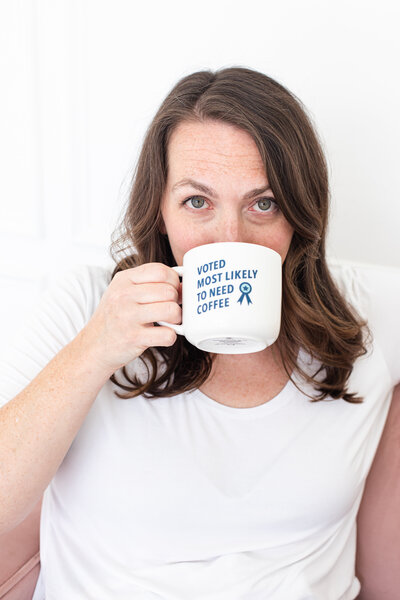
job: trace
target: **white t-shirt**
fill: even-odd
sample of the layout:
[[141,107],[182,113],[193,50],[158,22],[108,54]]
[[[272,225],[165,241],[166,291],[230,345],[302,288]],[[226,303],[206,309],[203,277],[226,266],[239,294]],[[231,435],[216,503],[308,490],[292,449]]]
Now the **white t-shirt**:
[[[342,290],[362,316],[367,315],[375,339],[367,355],[356,361],[348,388],[365,398],[363,405],[332,399],[313,403],[291,382],[272,400],[252,408],[235,408],[220,404],[198,390],[166,398],[121,400],[112,391],[117,388],[109,381],[103,386],[58,470],[44,494],[41,523],[41,576],[33,599],[68,600],[353,600],[361,588],[355,573],[356,517],[366,479],[386,420],[394,385],[400,381],[400,269],[332,263],[332,272]],[[65,273],[47,290],[36,310],[0,363],[1,404],[13,398],[89,320],[110,280],[110,272],[100,267],[87,266]],[[301,351],[299,358],[307,369],[315,373],[316,365]],[[295,377],[301,388],[312,394],[313,388]],[[140,359],[130,363],[129,368],[142,369]]]

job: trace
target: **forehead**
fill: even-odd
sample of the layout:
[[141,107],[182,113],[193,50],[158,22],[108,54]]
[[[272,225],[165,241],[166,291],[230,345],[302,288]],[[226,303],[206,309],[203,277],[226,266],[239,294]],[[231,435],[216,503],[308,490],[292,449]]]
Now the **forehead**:
[[255,142],[248,133],[232,125],[218,121],[207,121],[203,122],[181,122],[173,132],[169,141],[167,152],[168,156],[168,170],[169,178],[175,178],[181,176],[192,176],[205,173],[212,174],[236,173],[242,176],[250,177],[257,176],[265,176],[265,167]]

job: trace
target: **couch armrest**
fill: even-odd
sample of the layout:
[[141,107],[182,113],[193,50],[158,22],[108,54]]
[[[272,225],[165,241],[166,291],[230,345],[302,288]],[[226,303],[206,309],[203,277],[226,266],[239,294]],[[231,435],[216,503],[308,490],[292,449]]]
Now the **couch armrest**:
[[40,500],[29,515],[13,529],[0,536],[0,600],[31,600],[36,584],[40,569],[39,547],[40,515],[42,500]]
[[391,405],[385,426],[366,484],[357,519],[358,534],[357,538],[356,573],[362,585],[359,600],[398,600],[400,592],[400,409],[400,385],[397,385],[394,391]]

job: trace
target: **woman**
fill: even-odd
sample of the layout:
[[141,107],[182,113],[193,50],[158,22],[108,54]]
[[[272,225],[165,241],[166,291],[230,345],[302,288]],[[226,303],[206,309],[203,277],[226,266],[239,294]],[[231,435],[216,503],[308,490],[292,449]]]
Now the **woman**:
[[[180,80],[164,101],[149,127],[138,163],[122,231],[111,249],[117,263],[113,273],[99,267],[82,268],[63,277],[46,294],[28,328],[3,362],[5,387],[1,434],[2,461],[6,467],[0,491],[2,528],[10,528],[27,514],[45,490],[41,526],[41,576],[34,599],[213,599],[354,599],[361,588],[354,571],[357,512],[365,481],[386,419],[393,387],[400,379],[387,315],[394,316],[400,293],[393,288],[390,300],[384,285],[374,291],[368,271],[338,264],[327,265],[325,254],[329,194],[326,164],[316,133],[299,100],[273,79],[250,69],[232,68],[194,73]],[[183,254],[192,247],[219,241],[248,242],[270,247],[281,255],[283,278],[282,325],[278,341],[262,352],[240,355],[213,355],[200,351],[158,321],[181,323],[180,280],[171,266],[182,263]]]

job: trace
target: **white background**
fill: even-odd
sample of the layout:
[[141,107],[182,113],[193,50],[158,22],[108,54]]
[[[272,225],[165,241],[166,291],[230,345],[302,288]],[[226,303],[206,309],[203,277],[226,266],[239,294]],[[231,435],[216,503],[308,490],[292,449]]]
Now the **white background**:
[[251,67],[275,78],[302,99],[317,126],[329,162],[333,203],[328,248],[331,255],[353,261],[400,266],[400,217],[399,186],[400,94],[398,73],[400,50],[400,9],[397,0],[308,0],[240,1],[224,0],[136,2],[132,0],[0,0],[0,140],[1,166],[0,189],[0,329],[3,340],[11,333],[53,274],[82,263],[112,265],[108,252],[110,237],[126,201],[129,182],[146,129],[167,92],[183,76],[197,70],[237,66]]

